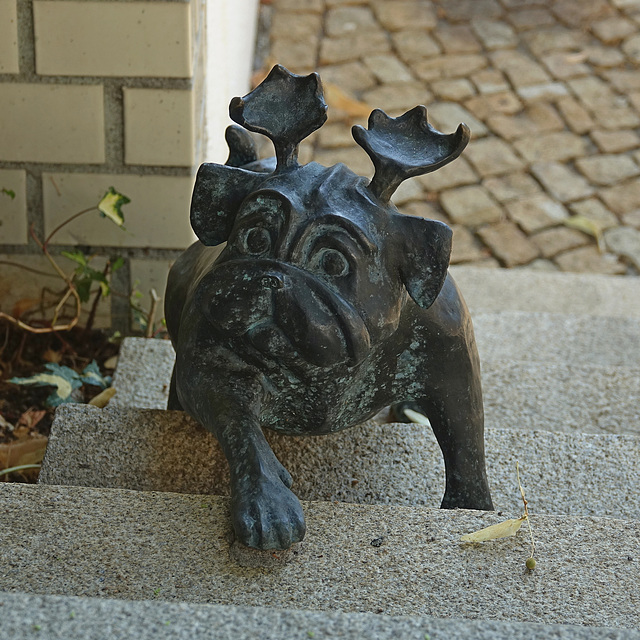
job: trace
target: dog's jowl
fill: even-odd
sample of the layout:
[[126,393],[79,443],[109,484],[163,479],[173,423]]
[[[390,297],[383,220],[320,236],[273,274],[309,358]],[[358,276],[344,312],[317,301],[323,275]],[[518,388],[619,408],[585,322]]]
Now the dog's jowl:
[[[442,508],[493,509],[485,469],[480,369],[470,316],[448,270],[452,231],[440,222],[400,214],[389,199],[402,180],[434,170],[455,159],[470,139],[465,124],[448,136],[428,125],[425,107],[417,107],[395,119],[376,109],[370,116],[368,128],[353,127],[353,136],[375,163],[375,176],[370,182],[342,165],[297,164],[298,143],[326,121],[326,108],[318,75],[296,76],[278,65],[255,91],[231,102],[230,114],[243,128],[233,125],[227,132],[230,155],[226,165],[203,164],[198,173],[191,206],[191,224],[200,240],[185,251],[171,270],[166,295],[166,322],[177,354],[168,408],[186,410],[217,436],[230,466],[233,525],[238,542],[260,549],[284,549],[301,540],[306,532],[302,507],[291,489],[292,479],[264,439],[263,428],[296,435],[332,433],[362,422],[386,406],[409,402],[429,419],[444,456],[447,482]],[[276,158],[258,162],[248,130],[266,135],[274,142]]]

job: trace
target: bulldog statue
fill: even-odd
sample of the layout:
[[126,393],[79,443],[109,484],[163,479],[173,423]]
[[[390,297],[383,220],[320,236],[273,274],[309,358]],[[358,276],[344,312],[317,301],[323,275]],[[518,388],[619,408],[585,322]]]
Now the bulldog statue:
[[[231,154],[226,165],[202,164],[197,175],[191,206],[191,224],[199,239],[177,261],[170,272],[166,295],[166,322],[177,356],[170,389],[169,408],[185,410],[218,438],[230,467],[232,520],[237,541],[257,549],[285,549],[304,538],[305,524],[301,503],[291,490],[292,478],[265,441],[262,428],[293,435],[329,434],[363,422],[386,406],[407,401],[428,417],[443,454],[446,468],[446,486],[442,508],[493,509],[485,469],[483,411],[479,362],[470,316],[456,285],[447,272],[453,232],[441,222],[400,214],[389,198],[404,179],[435,170],[459,156],[469,139],[469,129],[462,123],[454,134],[445,135],[430,127],[423,105],[395,119],[378,110],[372,111],[367,128],[353,126],[353,137],[372,159],[376,172],[371,182],[340,164],[330,167],[296,162],[299,142],[326,122],[326,108],[318,75],[298,76],[277,65],[261,85],[243,98],[232,99],[229,116],[245,129],[232,125],[226,132]],[[257,161],[251,136],[243,129],[267,135],[275,145],[276,159]]]

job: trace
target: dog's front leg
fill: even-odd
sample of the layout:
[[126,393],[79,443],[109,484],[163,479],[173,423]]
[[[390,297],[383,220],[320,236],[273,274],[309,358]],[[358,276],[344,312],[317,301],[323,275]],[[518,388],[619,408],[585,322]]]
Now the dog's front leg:
[[246,380],[240,384],[236,381],[228,385],[221,384],[217,378],[209,387],[210,391],[195,399],[194,413],[204,426],[216,436],[229,463],[231,486],[231,513],[236,539],[247,546],[259,549],[286,549],[303,539],[305,532],[304,514],[299,499],[291,492],[292,478],[276,457],[265,438],[258,420],[260,397],[258,385]]

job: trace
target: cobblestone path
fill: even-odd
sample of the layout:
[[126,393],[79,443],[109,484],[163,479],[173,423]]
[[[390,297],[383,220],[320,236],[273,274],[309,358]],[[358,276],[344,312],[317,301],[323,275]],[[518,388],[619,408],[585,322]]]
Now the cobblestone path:
[[459,159],[436,173],[404,182],[393,199],[402,212],[444,220],[454,228],[453,263],[633,275],[640,273],[640,0],[262,0],[261,13],[263,46],[258,48],[257,63],[265,69],[277,61],[296,73],[320,72],[329,105],[329,122],[304,143],[300,158],[330,164],[341,161],[360,174],[371,176],[373,168],[366,154],[351,138],[350,125],[363,124],[372,108],[381,108],[394,117],[419,104],[427,105],[430,123],[443,132],[453,132],[460,121],[472,129],[472,141]]

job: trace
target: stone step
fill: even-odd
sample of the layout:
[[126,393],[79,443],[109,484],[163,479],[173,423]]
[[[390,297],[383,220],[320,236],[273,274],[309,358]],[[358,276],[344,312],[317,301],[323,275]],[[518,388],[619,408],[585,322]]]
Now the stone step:
[[636,367],[640,361],[640,318],[608,317],[513,311],[494,313],[478,313],[474,315],[473,321],[481,362],[501,360],[574,364],[591,364]]
[[[608,518],[534,515],[531,520],[536,542],[537,568],[531,573],[523,567],[531,546],[526,528],[516,536],[482,544],[461,543],[459,536],[501,521],[502,516],[493,512],[449,511],[419,507],[310,502],[304,504],[308,528],[305,541],[288,553],[262,553],[232,546],[226,497],[2,483],[0,487],[0,583],[17,591],[38,594],[117,598],[128,600],[161,600],[293,609],[375,613],[397,616],[428,616],[570,624],[637,629],[640,621],[640,591],[636,588],[640,561],[640,522]],[[589,500],[588,493],[581,491],[576,499]]]
[[472,313],[506,311],[516,311],[564,313],[579,315],[640,318],[640,277],[623,277],[589,274],[553,273],[521,269],[491,269],[452,265],[450,269]]
[[[228,495],[228,467],[215,438],[182,412],[113,408],[99,409],[84,405],[64,405],[57,412],[39,481],[45,484]],[[487,467],[495,508],[511,514],[520,512],[523,504],[517,487],[515,464],[518,459],[523,483],[533,513],[607,516],[640,520],[640,467],[633,462],[640,457],[640,438],[627,435],[589,435],[488,428],[486,432]],[[444,467],[441,453],[430,428],[415,424],[379,424],[370,422],[339,433],[317,437],[295,437],[266,433],[275,453],[294,478],[294,490],[301,499],[358,503],[439,506],[444,490]]]
[[[487,358],[482,364],[486,425],[503,428],[540,429],[573,433],[580,431],[588,433],[640,433],[640,367],[628,367],[548,362],[522,362]],[[112,406],[132,406],[142,408],[166,408],[168,387],[174,355],[171,345],[166,341],[129,338],[124,341],[114,383],[118,391],[112,402]],[[537,348],[530,359],[536,360],[538,352]],[[494,351],[502,347],[494,341]]]
[[422,616],[404,617],[357,613],[182,603],[146,600],[138,601],[0,592],[3,640],[23,640],[30,637],[52,640],[104,640],[108,637],[123,640],[155,640],[160,637],[181,640],[210,640],[215,632],[215,640],[299,640],[339,638],[346,640],[398,640],[512,640],[537,640],[541,637],[572,640],[640,640],[640,631],[595,627],[581,627],[573,625],[543,625],[537,623],[484,620],[445,619]]

